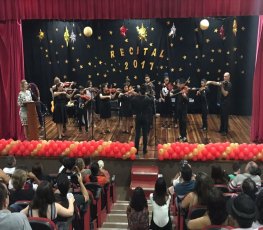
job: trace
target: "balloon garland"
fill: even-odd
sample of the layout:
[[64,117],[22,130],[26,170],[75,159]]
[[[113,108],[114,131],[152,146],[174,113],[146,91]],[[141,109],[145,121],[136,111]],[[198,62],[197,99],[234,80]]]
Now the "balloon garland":
[[41,141],[17,141],[10,139],[9,140],[1,139],[0,142],[0,155],[4,156],[7,155],[23,156],[42,157],[57,157],[61,156],[78,157],[89,157],[100,156],[112,158],[130,159],[133,160],[136,158],[136,149],[133,142],[128,143],[124,143],[107,141],[85,141],[81,142],[67,141],[56,141],[52,140],[48,141],[43,140]]

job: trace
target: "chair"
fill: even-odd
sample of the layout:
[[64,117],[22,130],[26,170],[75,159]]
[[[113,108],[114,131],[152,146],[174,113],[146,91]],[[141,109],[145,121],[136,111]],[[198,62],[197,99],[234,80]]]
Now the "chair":
[[197,206],[193,206],[189,211],[188,214],[188,218],[189,220],[198,218],[203,216],[207,210],[207,207],[206,206],[196,205]]
[[216,184],[213,186],[217,188],[223,193],[229,193],[230,192],[228,186],[224,184]]
[[49,219],[45,218],[35,217],[29,217],[28,219],[31,227],[32,229],[33,230],[58,230],[58,229],[54,222]]
[[210,225],[206,227],[202,230],[221,230],[234,229],[234,228],[230,226],[218,225]]

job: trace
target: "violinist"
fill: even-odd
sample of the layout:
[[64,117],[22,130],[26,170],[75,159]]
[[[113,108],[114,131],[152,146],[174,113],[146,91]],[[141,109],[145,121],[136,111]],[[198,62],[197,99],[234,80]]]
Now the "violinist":
[[153,83],[155,81],[151,81],[150,76],[147,74],[145,74],[145,83],[144,83],[146,91],[146,95],[151,96],[149,97],[154,97],[155,95],[155,87]]
[[228,133],[228,122],[231,104],[231,100],[230,96],[231,96],[232,85],[230,81],[230,74],[229,72],[225,72],[224,75],[224,81],[220,82],[212,81],[207,81],[206,85],[214,85],[219,87],[220,91],[220,97],[221,117],[221,121],[220,128],[219,132],[220,132],[222,136],[226,136]]
[[181,78],[178,83],[180,91],[177,95],[177,109],[179,124],[179,134],[178,140],[183,142],[187,142],[187,135],[186,131],[187,125],[187,116],[188,98],[188,93],[189,89],[187,85],[186,87],[186,83],[185,79]]
[[172,98],[173,97],[175,101],[175,105],[173,109],[175,110],[173,112],[174,116],[174,128],[178,128],[178,115],[177,106],[178,100],[178,96],[180,92],[180,81],[181,80],[177,79],[174,84],[173,94]]
[[130,133],[130,130],[129,130],[132,124],[132,115],[131,102],[131,98],[133,95],[134,94],[133,91],[129,91],[129,89],[128,85],[125,84],[123,90],[123,92],[118,95],[118,97],[120,101],[120,113],[123,120],[122,124],[123,130],[122,132],[128,134]]
[[160,94],[160,106],[161,104],[160,112],[162,124],[162,128],[170,128],[170,126],[168,120],[170,117],[172,112],[171,110],[172,106],[171,99],[173,87],[169,80],[169,78],[168,73],[164,73],[164,82],[161,89]]
[[209,92],[209,88],[208,87],[206,84],[207,83],[206,79],[202,79],[201,82],[201,86],[195,95],[200,96],[201,100],[201,104],[202,120],[202,130],[207,131],[207,121],[208,107],[208,103],[207,96]]
[[79,86],[79,94],[75,94],[75,96],[73,97],[77,98],[77,111],[79,127],[79,132],[82,132],[82,121],[84,117],[84,121],[85,131],[88,132],[88,121],[87,116],[88,104],[91,99],[91,97],[85,94],[85,90],[83,86]]
[[[103,83],[105,84],[102,84],[102,90],[99,95],[100,101],[100,117],[102,120],[102,129],[101,134],[111,133],[109,132],[111,132],[109,128],[109,120],[111,117],[111,105],[110,100],[112,99],[112,95],[107,83]],[[103,123],[104,120],[104,125]],[[104,131],[103,129],[104,127]]]

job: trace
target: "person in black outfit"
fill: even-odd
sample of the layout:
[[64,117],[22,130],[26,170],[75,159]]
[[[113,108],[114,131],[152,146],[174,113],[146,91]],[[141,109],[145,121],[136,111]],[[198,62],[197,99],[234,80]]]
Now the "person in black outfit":
[[219,86],[220,88],[220,98],[221,116],[221,121],[220,128],[219,132],[224,136],[226,136],[228,132],[228,120],[230,111],[231,101],[231,93],[232,85],[230,81],[230,74],[229,72],[225,72],[224,75],[224,80],[223,82],[207,81],[206,85],[213,84],[211,85]]
[[196,95],[201,97],[201,104],[202,120],[202,130],[206,131],[208,126],[207,123],[208,106],[207,96],[209,92],[208,86],[206,86],[206,79],[202,79],[201,82],[201,86],[199,90],[197,91]]
[[135,136],[135,146],[137,150],[137,154],[138,154],[139,146],[139,140],[141,135],[141,131],[142,129],[143,139],[143,154],[147,154],[147,138],[149,127],[149,121],[151,116],[151,112],[153,100],[149,97],[145,95],[146,92],[145,85],[142,85],[140,89],[140,94],[132,98],[131,101],[132,108],[135,113],[136,117],[135,122],[135,131],[136,129]]
[[[145,93],[146,95],[154,100],[155,96],[155,87],[153,83],[155,81],[151,81],[150,76],[147,74],[145,74],[145,82],[144,84],[146,93]],[[153,117],[156,112],[156,108],[154,102],[151,110],[151,115],[149,123],[149,129],[150,127],[149,131],[152,127],[153,129]]]
[[178,101],[178,95],[180,91],[180,81],[178,78],[175,83],[175,84],[172,94],[172,98],[174,98],[174,101],[175,103],[173,107],[174,123],[174,128],[178,128],[178,113],[177,109],[178,105],[177,107]]
[[180,91],[180,92],[177,97],[177,112],[179,123],[179,135],[180,133],[178,140],[183,142],[187,142],[187,135],[186,131],[187,125],[187,114],[188,96],[188,92],[186,88],[185,83],[186,83],[184,79],[180,79],[179,83]]

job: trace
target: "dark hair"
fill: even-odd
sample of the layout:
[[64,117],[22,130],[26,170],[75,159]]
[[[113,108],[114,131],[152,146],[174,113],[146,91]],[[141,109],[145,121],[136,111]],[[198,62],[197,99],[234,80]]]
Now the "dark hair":
[[241,166],[240,162],[234,162],[232,166],[232,168],[234,172],[238,171],[241,167]]
[[60,192],[62,196],[66,196],[70,188],[70,182],[66,174],[62,173],[61,175],[60,173],[57,179],[57,185],[58,189]]
[[7,167],[10,168],[15,166],[16,160],[14,156],[13,155],[9,155],[8,157],[7,155],[6,161]]
[[43,166],[40,162],[36,162],[32,167],[32,173],[35,174],[36,177],[40,180],[44,179],[43,178]]
[[156,181],[155,185],[155,189],[153,195],[153,200],[160,206],[162,206],[166,204],[166,200],[167,190],[165,179],[163,177],[159,177]]
[[68,170],[72,170],[74,168],[75,164],[75,158],[69,158],[67,157],[63,159],[63,166]]
[[4,202],[6,199],[8,195],[7,190],[7,189],[4,184],[0,183],[0,209],[1,211],[4,207]]
[[140,89],[140,93],[143,95],[145,95],[146,91],[146,88],[144,84],[142,85],[141,85]]
[[245,169],[245,171],[252,175],[258,175],[258,166],[254,161],[250,161],[247,165]]
[[258,211],[257,214],[258,214],[257,219],[258,221],[262,226],[263,222],[263,191],[262,189],[258,195],[257,194],[256,202],[256,206]]
[[90,167],[91,173],[91,175],[89,177],[91,182],[97,182],[97,176],[99,172],[99,164],[97,162],[93,162]]
[[59,87],[64,83],[60,82],[56,84],[56,91],[57,91]]
[[130,203],[130,207],[134,209],[134,210],[138,212],[143,210],[143,209],[148,207],[148,206],[144,191],[141,187],[136,187],[132,195]]
[[208,81],[204,78],[200,80],[202,81],[200,82],[204,82],[204,83]]
[[192,177],[192,171],[191,167],[187,164],[185,164],[181,169],[181,175],[184,181],[190,181]]
[[79,90],[84,90],[84,88],[81,84],[79,87]]
[[253,201],[254,199],[254,202],[256,198],[257,186],[256,188],[256,183],[250,178],[246,178],[243,182],[241,186],[243,193],[244,193],[251,197]]
[[89,166],[91,162],[91,158],[89,157],[85,157],[83,158],[85,165],[85,166]]
[[51,185],[48,181],[45,181],[41,182],[37,189],[33,199],[29,205],[30,208],[33,209],[38,209],[38,213],[39,217],[42,217],[47,218],[47,213],[48,205],[50,205],[55,202],[55,198],[53,190]]
[[210,219],[212,225],[222,225],[225,221],[228,216],[228,214],[226,208],[226,199],[223,195],[223,193],[217,188],[213,187],[208,191],[207,204],[208,215]]
[[213,180],[215,184],[226,184],[227,182],[227,176],[226,174],[222,169],[220,165],[212,165],[211,170],[211,177]]
[[199,172],[196,177],[196,181],[194,191],[198,197],[198,203],[201,205],[207,205],[207,196],[208,192],[213,186],[213,182],[211,178],[211,177],[207,176],[209,175],[203,172]]

